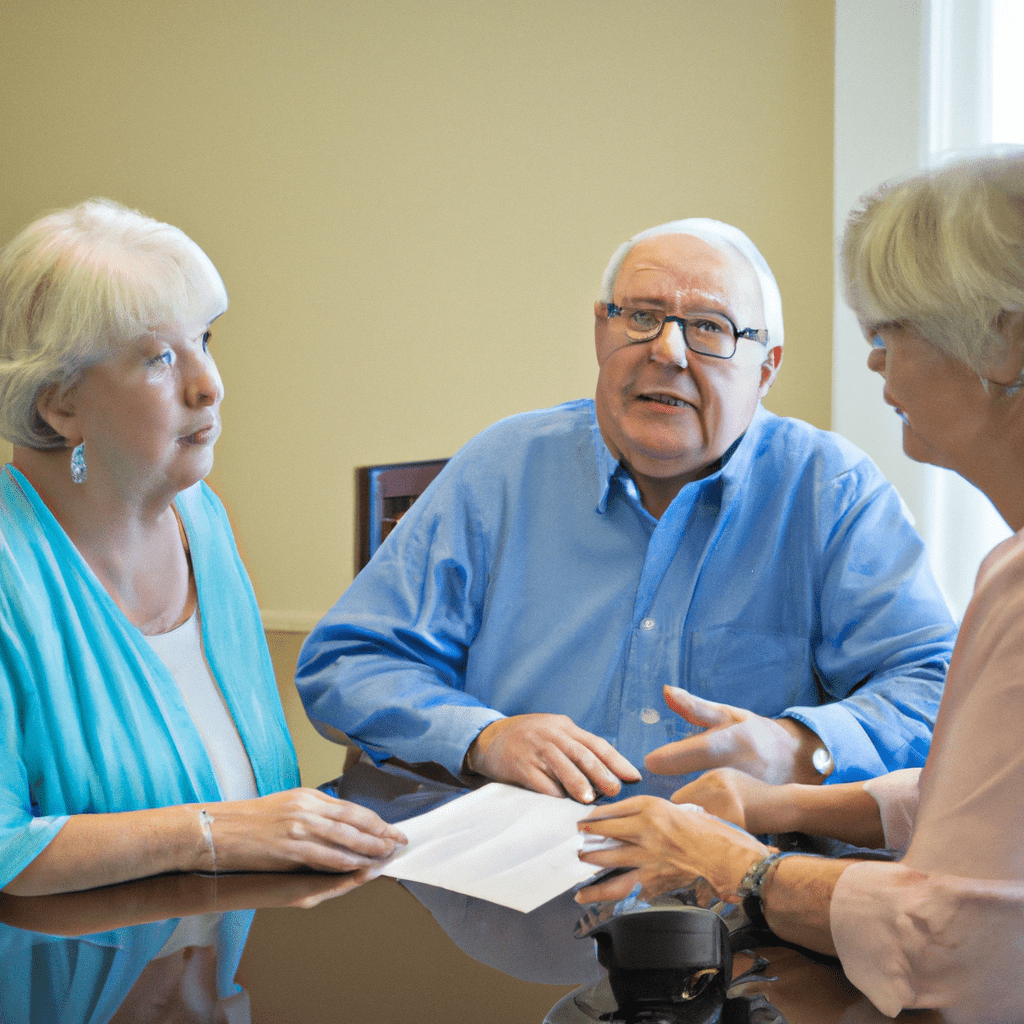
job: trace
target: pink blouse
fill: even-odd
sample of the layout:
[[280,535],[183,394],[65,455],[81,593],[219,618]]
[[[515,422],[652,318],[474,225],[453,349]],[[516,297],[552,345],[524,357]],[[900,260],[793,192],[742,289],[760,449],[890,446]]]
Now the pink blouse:
[[948,1007],[952,1021],[1024,1021],[1024,529],[994,549],[982,564],[954,651],[927,762],[922,772],[898,772],[866,786],[880,805],[888,846],[908,848],[902,863],[857,863],[845,871],[836,886],[830,912],[832,933],[845,973],[883,1013],[893,1016],[903,1008]]

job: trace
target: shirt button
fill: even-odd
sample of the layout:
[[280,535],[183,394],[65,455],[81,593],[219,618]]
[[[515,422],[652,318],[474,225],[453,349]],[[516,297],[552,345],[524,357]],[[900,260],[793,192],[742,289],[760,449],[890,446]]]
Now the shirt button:
[[660,713],[655,708],[646,708],[641,711],[640,717],[643,724],[652,725],[658,723],[660,720]]
[[654,629],[655,625],[655,621],[651,618],[645,618],[641,624],[641,628],[648,631]]

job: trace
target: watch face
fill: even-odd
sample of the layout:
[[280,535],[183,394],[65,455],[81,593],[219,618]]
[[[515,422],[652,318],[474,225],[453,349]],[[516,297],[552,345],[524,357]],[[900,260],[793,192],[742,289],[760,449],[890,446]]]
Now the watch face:
[[834,764],[831,756],[828,750],[824,747],[819,747],[814,752],[812,756],[812,765],[819,774],[826,775],[830,773],[834,768]]

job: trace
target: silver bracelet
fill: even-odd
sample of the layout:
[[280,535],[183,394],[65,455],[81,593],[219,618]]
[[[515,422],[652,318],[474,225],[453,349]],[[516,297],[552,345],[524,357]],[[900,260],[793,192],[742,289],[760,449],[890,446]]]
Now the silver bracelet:
[[200,808],[198,812],[200,827],[211,856],[212,866],[212,873],[215,877],[217,873],[217,864],[215,846],[211,826],[215,819],[209,814],[205,808]]

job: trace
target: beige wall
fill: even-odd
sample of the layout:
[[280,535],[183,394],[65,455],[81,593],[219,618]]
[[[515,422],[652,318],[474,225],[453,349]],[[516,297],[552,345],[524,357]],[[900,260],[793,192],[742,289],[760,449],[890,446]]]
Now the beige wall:
[[288,729],[295,746],[302,784],[315,787],[342,774],[347,748],[325,739],[314,729],[305,712],[294,683],[294,674],[300,648],[306,634],[294,632],[271,632],[266,635]]
[[0,237],[5,239],[39,212],[96,194],[112,196],[182,227],[206,248],[225,278],[233,304],[216,331],[215,348],[228,393],[212,483],[227,503],[269,625],[308,627],[352,579],[354,466],[444,456],[498,417],[592,392],[591,312],[600,273],[612,249],[633,232],[673,217],[705,214],[737,223],[759,244],[780,279],[789,327],[786,364],[768,406],[829,426],[832,255],[833,8],[820,0],[644,0],[512,0],[508,3],[279,0],[38,1],[4,6],[0,36],[0,121],[5,129]]

